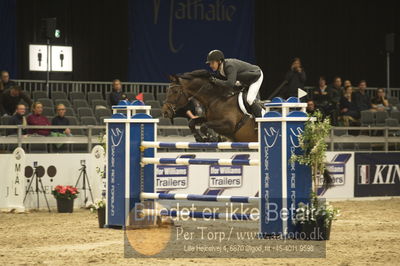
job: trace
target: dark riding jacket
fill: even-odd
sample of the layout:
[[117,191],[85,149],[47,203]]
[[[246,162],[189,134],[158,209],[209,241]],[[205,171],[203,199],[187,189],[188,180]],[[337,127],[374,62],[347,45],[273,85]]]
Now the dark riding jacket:
[[219,78],[214,82],[218,85],[227,87],[232,88],[235,86],[236,81],[238,81],[244,85],[248,86],[257,81],[261,75],[261,70],[258,66],[236,59],[225,59],[222,66],[222,71],[217,69],[217,73],[216,77]]

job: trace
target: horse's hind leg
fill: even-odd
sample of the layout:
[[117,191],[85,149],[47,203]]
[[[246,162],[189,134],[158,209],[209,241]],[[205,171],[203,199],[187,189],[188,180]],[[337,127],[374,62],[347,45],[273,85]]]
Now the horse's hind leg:
[[232,125],[232,121],[228,120],[220,120],[218,121],[209,121],[205,123],[206,124],[204,125],[213,130],[217,133],[221,135],[225,136],[230,139],[234,139],[233,138],[232,132],[234,131],[234,125]]

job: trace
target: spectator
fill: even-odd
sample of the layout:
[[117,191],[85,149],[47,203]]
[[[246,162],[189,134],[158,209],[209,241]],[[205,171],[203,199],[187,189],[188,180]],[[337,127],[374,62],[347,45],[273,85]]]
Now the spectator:
[[119,79],[115,79],[112,84],[113,90],[110,94],[110,101],[111,105],[117,105],[121,100],[125,100],[127,97],[122,91],[122,85],[120,80]]
[[4,70],[2,71],[1,72],[1,83],[0,88],[2,88],[4,90],[8,89],[17,85],[14,81],[10,80],[9,73],[8,71]]
[[313,100],[307,100],[307,104],[306,111],[309,115],[313,116],[314,114],[317,110],[315,104]]
[[[26,126],[27,124],[27,120],[25,116],[26,112],[26,106],[23,104],[18,104],[14,115],[10,117],[9,121],[9,125],[21,125]],[[18,134],[18,130],[16,129],[10,129],[8,130],[7,130],[9,135],[14,135]],[[22,129],[22,135],[26,135],[26,129]]]
[[376,94],[376,95],[371,101],[372,106],[372,110],[377,111],[384,111],[389,109],[389,103],[387,97],[386,97],[384,88],[378,88]]
[[[335,78],[334,76],[333,83],[329,86],[331,89],[335,89],[338,93],[338,97],[337,102],[341,101],[340,100],[340,95],[344,94],[344,89],[342,85],[342,79],[340,77],[336,76]],[[350,84],[351,86],[351,83]]]
[[285,80],[287,84],[285,94],[284,92],[284,97],[286,98],[293,97],[291,96],[297,97],[297,88],[304,89],[304,85],[306,80],[306,74],[302,66],[300,58],[294,58],[290,69],[286,74],[285,76]]
[[[39,102],[35,102],[32,106],[32,114],[27,117],[27,121],[28,125],[32,125],[37,126],[41,125],[43,126],[50,125],[50,123],[46,117],[42,115],[43,109],[43,105]],[[27,134],[36,134],[40,135],[47,136],[51,133],[49,129],[29,129]]]
[[345,80],[343,84],[344,84],[344,90],[348,87],[352,87],[352,84],[350,80]]
[[365,80],[361,80],[359,83],[358,90],[355,94],[355,100],[358,110],[361,111],[367,110],[371,109],[371,101],[370,97],[366,93],[367,83]]
[[322,114],[326,117],[330,117],[332,125],[337,125],[338,105],[340,100],[340,96],[339,92],[335,89],[326,85],[326,79],[322,76],[320,76],[318,88],[315,88],[312,94],[312,99],[313,99],[317,109],[321,110]]
[[[56,107],[56,109],[57,115],[52,119],[51,124],[53,125],[66,126],[70,125],[68,118],[65,117],[66,109],[64,105],[65,104],[58,104]],[[51,135],[54,136],[70,136],[71,134],[71,130],[68,128],[64,128],[66,129],[52,129]]]
[[13,115],[16,109],[16,106],[21,102],[19,101],[23,100],[29,105],[33,104],[32,103],[31,99],[22,91],[18,85],[4,91],[0,98],[0,112],[3,114]]
[[342,118],[344,126],[348,126],[352,125],[357,122],[360,117],[360,113],[355,102],[353,91],[351,85],[346,87],[345,91],[341,98],[340,103],[340,114]]

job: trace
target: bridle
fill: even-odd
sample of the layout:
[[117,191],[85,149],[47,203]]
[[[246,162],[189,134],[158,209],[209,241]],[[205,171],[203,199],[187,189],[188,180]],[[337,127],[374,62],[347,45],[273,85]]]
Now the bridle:
[[[175,101],[175,103],[169,102],[166,99],[163,104],[166,105],[169,110],[172,111],[173,114],[176,114],[177,107],[176,109],[177,104],[181,99],[182,95],[183,96],[187,99],[190,100],[190,97],[187,95],[185,93],[183,89],[180,89],[178,93],[179,93],[178,97]],[[179,84],[171,86],[170,85],[169,89],[176,87],[181,87],[181,85],[177,85]]]
[[[169,110],[172,111],[173,114],[176,114],[177,107],[176,107],[182,96],[183,96],[189,101],[199,95],[205,86],[205,84],[200,87],[200,88],[195,94],[191,96],[187,95],[183,89],[180,89],[178,98],[175,101],[175,103],[169,102],[166,100],[164,101],[164,105],[166,105]],[[177,85],[170,86],[169,89],[176,87],[182,87],[182,86],[177,84]]]

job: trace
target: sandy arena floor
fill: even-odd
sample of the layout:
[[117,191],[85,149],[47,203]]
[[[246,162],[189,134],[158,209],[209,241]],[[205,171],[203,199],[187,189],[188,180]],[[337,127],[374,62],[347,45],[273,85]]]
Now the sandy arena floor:
[[199,265],[203,264],[212,265],[249,265],[253,264],[262,265],[383,265],[399,265],[400,257],[400,198],[396,199],[334,202],[335,206],[341,209],[341,217],[332,226],[331,240],[327,241],[327,253],[326,258],[314,259],[273,259],[269,258],[245,259],[150,259],[124,258],[124,231],[113,229],[97,229],[97,216],[86,210],[78,210],[72,214],[63,214],[43,212],[35,212],[22,214],[6,213],[0,213],[0,265],[19,264],[47,264],[51,265],[60,264],[116,264],[120,265],[131,264],[155,265],[159,264],[190,265]]

